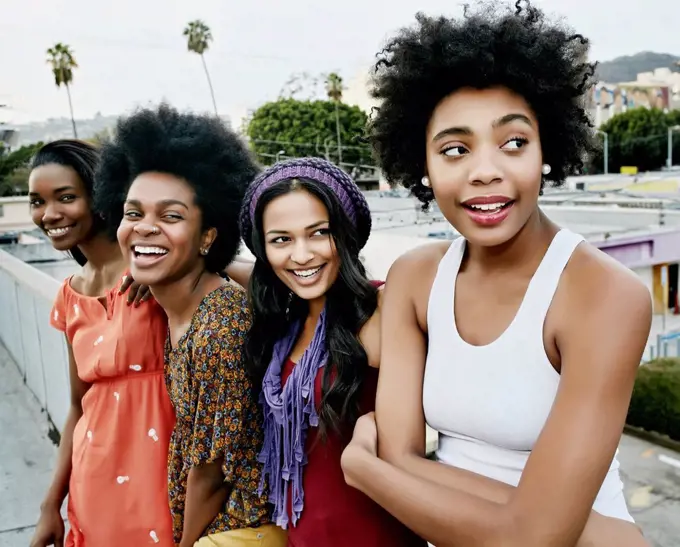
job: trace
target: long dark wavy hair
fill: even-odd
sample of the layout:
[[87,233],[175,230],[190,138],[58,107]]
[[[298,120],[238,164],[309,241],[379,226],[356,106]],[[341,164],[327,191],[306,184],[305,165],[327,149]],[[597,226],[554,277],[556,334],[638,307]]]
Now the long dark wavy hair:
[[[97,235],[105,231],[106,227],[102,216],[95,211],[93,205],[93,194],[95,173],[100,157],[100,152],[98,148],[86,142],[72,139],[61,139],[49,143],[40,148],[32,159],[30,166],[31,170],[47,164],[55,164],[70,168],[74,170],[82,182],[90,202],[90,211],[92,215],[92,224],[91,235]],[[87,263],[87,259],[77,245],[67,252],[81,267]],[[115,241],[115,237],[110,237],[111,241]]]
[[291,323],[304,320],[309,312],[308,302],[295,296],[276,275],[266,258],[263,228],[263,213],[267,205],[276,198],[294,191],[305,191],[322,202],[329,214],[329,227],[339,259],[339,276],[326,294],[326,342],[328,346],[329,358],[322,377],[322,397],[319,414],[320,422],[319,427],[320,439],[325,439],[329,429],[343,435],[345,425],[353,426],[358,417],[360,391],[368,364],[368,356],[359,339],[361,329],[377,309],[377,289],[367,278],[365,269],[359,258],[356,229],[345,213],[337,197],[327,186],[310,179],[288,179],[275,184],[264,192],[257,203],[252,234],[252,247],[256,260],[249,287],[253,319],[246,341],[247,362],[256,386],[261,386],[264,375],[270,363],[274,344],[287,335]]

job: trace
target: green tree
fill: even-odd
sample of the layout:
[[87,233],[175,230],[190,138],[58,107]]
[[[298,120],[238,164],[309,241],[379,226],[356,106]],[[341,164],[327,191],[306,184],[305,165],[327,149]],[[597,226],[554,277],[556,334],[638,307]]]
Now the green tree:
[[341,77],[336,73],[329,73],[326,78],[326,91],[328,98],[335,104],[336,124],[336,130],[338,153],[338,162],[342,164],[342,147],[341,132],[339,114],[339,105],[341,104],[343,91],[343,82]]
[[205,60],[204,54],[209,47],[209,43],[213,40],[210,28],[202,20],[196,20],[189,23],[182,34],[187,37],[188,50],[192,52],[196,53],[200,56],[208,82],[214,108],[215,115],[218,115],[214,92],[209,73]]
[[24,192],[27,179],[27,167],[30,160],[39,148],[43,146],[42,142],[30,145],[23,146],[12,152],[0,145],[0,196],[9,196]]
[[[618,172],[622,166],[635,166],[641,171],[657,170],[666,165],[667,153],[668,127],[672,125],[672,120],[675,113],[667,114],[659,109],[651,109],[640,107],[613,116],[599,128],[608,134],[609,148],[609,172]],[[603,160],[603,150],[599,150],[591,159],[590,166],[590,173],[602,172]]]
[[369,146],[360,142],[367,124],[367,116],[360,108],[333,101],[316,100],[312,101],[301,101],[290,98],[286,98],[264,104],[252,113],[246,127],[246,133],[250,140],[253,148],[264,163],[271,163],[280,155],[291,157],[311,156],[324,157],[329,160],[339,162],[339,152],[334,143],[338,141],[337,131],[339,125],[341,131],[340,138],[342,143],[352,143],[342,145],[342,157],[345,165],[372,165],[371,152]]
[[73,81],[73,70],[78,67],[73,52],[68,45],[58,43],[46,51],[48,56],[47,63],[51,66],[56,86],[58,87],[65,86],[67,93],[73,130],[74,138],[77,138],[77,131],[73,111],[70,89],[70,85]]

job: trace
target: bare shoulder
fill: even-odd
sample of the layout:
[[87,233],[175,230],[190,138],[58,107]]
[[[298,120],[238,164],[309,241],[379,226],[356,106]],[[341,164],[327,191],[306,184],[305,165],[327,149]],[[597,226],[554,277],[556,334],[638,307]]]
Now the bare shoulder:
[[440,261],[446,253],[451,245],[451,241],[442,241],[421,246],[408,251],[395,260],[391,268],[388,277],[389,281],[391,277],[408,282],[417,279],[421,281],[425,278],[434,277]]
[[596,366],[604,371],[636,370],[648,339],[652,318],[652,298],[649,290],[635,273],[590,244],[582,243],[574,252],[565,270],[556,296],[561,312],[557,315],[560,326],[556,340],[564,362],[590,367]]
[[631,314],[649,308],[651,311],[651,295],[649,290],[638,276],[632,271],[589,243],[582,243],[575,251],[564,273],[564,281],[569,293],[569,299],[576,306],[582,307],[584,310],[591,309],[594,303],[613,302],[617,301],[626,306]]

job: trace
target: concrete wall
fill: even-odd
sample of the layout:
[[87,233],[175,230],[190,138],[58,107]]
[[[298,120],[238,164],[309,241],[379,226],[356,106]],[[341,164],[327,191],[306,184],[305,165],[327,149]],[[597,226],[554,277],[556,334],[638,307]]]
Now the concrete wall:
[[8,231],[27,230],[34,228],[30,215],[28,196],[18,196],[16,197],[6,197],[0,198],[0,233]]
[[52,303],[61,284],[53,278],[3,251],[0,251],[0,340],[7,349],[18,366],[28,388],[59,429],[63,426],[68,411],[70,387],[69,383],[67,351],[63,335],[49,325],[49,319]]

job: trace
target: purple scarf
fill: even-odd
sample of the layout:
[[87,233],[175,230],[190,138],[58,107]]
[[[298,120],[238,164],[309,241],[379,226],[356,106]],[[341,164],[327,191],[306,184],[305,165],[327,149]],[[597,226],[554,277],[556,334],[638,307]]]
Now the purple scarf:
[[274,516],[276,525],[286,529],[289,521],[287,500],[289,485],[292,485],[292,518],[294,527],[300,517],[304,504],[304,492],[302,482],[303,468],[306,464],[305,442],[308,427],[318,427],[319,419],[315,405],[315,380],[319,369],[325,365],[328,356],[325,337],[326,314],[324,309],[319,318],[312,341],[282,389],[281,372],[300,331],[300,322],[292,325],[288,335],[274,345],[270,364],[264,377],[260,401],[264,411],[264,446],[257,460],[264,465],[258,493],[263,494],[265,479],[269,479],[269,502],[275,505]]

